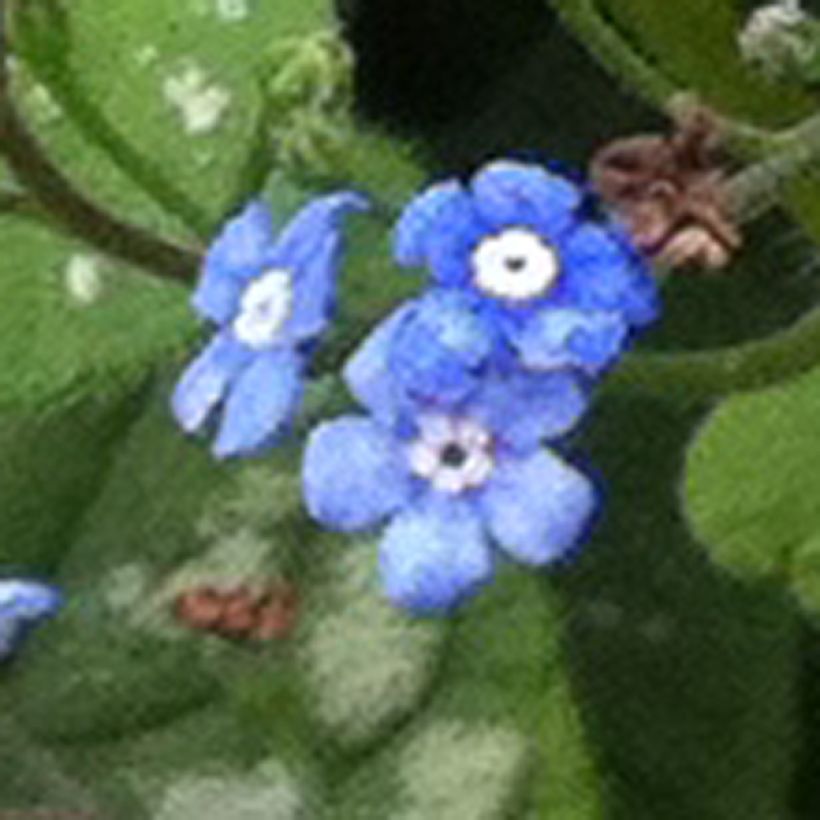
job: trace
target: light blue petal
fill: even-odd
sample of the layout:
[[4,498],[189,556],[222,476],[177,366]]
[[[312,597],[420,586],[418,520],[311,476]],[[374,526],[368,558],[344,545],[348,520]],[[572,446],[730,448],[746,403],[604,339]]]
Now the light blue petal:
[[431,277],[437,285],[445,287],[463,287],[469,284],[473,274],[472,265],[472,255],[477,245],[485,235],[484,229],[477,222],[472,227],[448,234],[440,233],[430,242],[428,264]]
[[54,587],[35,581],[16,579],[1,579],[0,584],[0,619],[13,618],[34,620],[55,613],[62,603],[63,597],[59,590]]
[[489,580],[493,573],[493,559],[483,527],[475,510],[466,502],[430,493],[420,502],[397,515],[387,527],[380,546],[380,568],[386,592],[392,603],[419,613],[448,610]]
[[55,614],[62,604],[63,596],[56,588],[37,582],[24,580],[0,580],[0,663],[12,655],[30,627],[42,620]]
[[469,230],[475,223],[474,211],[469,196],[457,180],[449,180],[429,187],[409,202],[400,216],[394,232],[394,258],[402,266],[417,266],[425,264],[433,246]]
[[610,232],[596,225],[583,225],[573,232],[561,248],[566,293],[571,301],[583,309],[619,312],[630,325],[643,326],[657,318],[660,308],[657,284],[636,252]]
[[558,438],[570,431],[582,418],[588,406],[588,394],[578,377],[571,372],[562,370],[548,373],[535,373],[523,371],[488,376],[466,408],[467,414],[495,433],[503,443],[519,452],[527,452],[537,447],[542,440]]
[[550,237],[557,236],[569,228],[576,220],[575,211],[581,200],[580,192],[572,183],[535,165],[506,160],[501,160],[492,163],[474,177],[471,186],[476,207],[484,220],[494,229],[521,224],[540,228]]
[[390,345],[389,366],[392,373],[406,391],[414,398],[446,405],[459,401],[477,385],[478,371],[491,354],[498,339],[494,329],[478,311],[475,302],[464,292],[452,289],[432,289],[416,302],[414,308],[396,330]]
[[202,317],[220,324],[226,324],[236,313],[240,295],[247,281],[261,272],[274,239],[272,219],[269,210],[262,201],[251,201],[239,215],[228,222],[206,253],[202,277],[192,297],[192,306]]
[[319,241],[310,259],[303,265],[300,275],[294,284],[294,296],[292,316],[283,329],[283,337],[295,342],[303,341],[317,336],[323,332],[327,325],[335,305],[337,266],[342,244],[336,236],[326,236],[323,240]]
[[364,211],[369,207],[368,200],[360,194],[350,191],[344,191],[313,199],[298,211],[281,232],[268,259],[268,264],[274,267],[286,267],[294,270],[294,277],[297,282],[302,274],[302,268],[309,265],[315,256],[317,247],[325,249],[325,241],[330,237],[340,237],[341,226],[340,222],[341,218],[352,211]]
[[594,375],[618,357],[627,342],[628,328],[620,314],[602,311],[583,312],[578,310],[559,308],[547,308],[534,315],[512,336],[512,340],[521,357],[522,365],[535,370],[551,370],[567,367],[578,367]]
[[498,465],[478,500],[485,522],[497,543],[516,560],[530,565],[543,565],[560,558],[577,545],[583,536],[596,506],[597,498],[594,486],[585,476],[548,451],[539,451],[522,460],[510,459]]
[[174,416],[181,427],[190,434],[200,429],[223,398],[229,386],[241,370],[250,361],[252,354],[247,348],[237,342],[228,331],[223,331],[216,336],[185,370],[174,390],[171,403]]
[[191,305],[198,315],[221,326],[228,324],[238,313],[241,295],[245,285],[235,276],[225,274],[213,268],[205,268],[196,289],[191,298]]
[[400,306],[374,329],[347,361],[343,370],[343,377],[349,389],[357,401],[387,426],[393,426],[407,407],[401,396],[401,390],[388,368],[389,351],[396,331],[412,312],[417,302],[411,301]]
[[370,527],[402,507],[411,496],[413,485],[406,468],[406,459],[401,450],[401,445],[383,428],[365,416],[347,416],[319,425],[311,434],[306,447],[303,465],[303,485],[306,505],[312,517],[330,528],[345,531],[354,531]]
[[219,431],[211,451],[218,458],[257,454],[285,430],[301,400],[303,364],[301,358],[291,348],[277,348],[256,354],[236,380],[228,394]]

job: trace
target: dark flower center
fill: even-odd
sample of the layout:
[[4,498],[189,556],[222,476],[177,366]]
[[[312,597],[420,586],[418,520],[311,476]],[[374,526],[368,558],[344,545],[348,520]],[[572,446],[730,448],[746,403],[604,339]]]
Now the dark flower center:
[[505,260],[505,265],[510,272],[517,273],[523,270],[526,266],[526,259],[523,257],[507,257]]
[[469,455],[463,447],[456,443],[448,443],[440,452],[440,459],[443,464],[449,467],[457,468],[463,466]]

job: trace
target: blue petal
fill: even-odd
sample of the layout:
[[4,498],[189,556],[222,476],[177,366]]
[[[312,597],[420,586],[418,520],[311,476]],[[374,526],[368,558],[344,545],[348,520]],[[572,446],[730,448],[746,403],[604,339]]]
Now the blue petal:
[[581,368],[594,375],[619,356],[627,341],[628,329],[620,314],[601,311],[583,312],[571,309],[547,308],[534,315],[518,330],[512,334],[512,340],[525,366],[537,370],[552,370],[568,366]]
[[660,311],[658,289],[645,264],[634,250],[616,235],[596,225],[583,225],[573,232],[561,249],[567,291],[573,302],[583,309],[611,311],[619,312],[631,326],[642,326],[656,319]]
[[62,595],[57,589],[38,582],[13,579],[0,581],[0,662],[10,657],[29,627],[42,620],[55,614],[62,604]]
[[192,298],[192,306],[202,317],[224,325],[235,315],[242,290],[248,280],[261,272],[274,238],[271,215],[266,205],[260,201],[253,201],[236,217],[228,222],[210,247],[205,258],[203,274]]
[[580,191],[567,180],[548,172],[539,166],[506,160],[492,162],[472,180],[472,189],[476,206],[482,217],[492,228],[497,229],[516,224],[539,228],[550,237],[560,234],[573,225],[577,218],[575,212],[581,201]]
[[467,414],[494,432],[503,443],[517,451],[529,452],[545,439],[554,439],[567,433],[583,416],[588,406],[587,392],[576,375],[564,370],[546,373],[530,373],[523,371],[493,375],[487,378],[482,386],[466,407]]
[[296,286],[300,286],[299,280],[304,266],[310,266],[316,253],[317,246],[324,250],[327,238],[337,238],[340,242],[340,218],[352,211],[362,211],[368,209],[368,200],[360,194],[350,191],[344,191],[313,199],[294,216],[280,234],[268,259],[268,264],[273,267],[287,267],[294,270]]
[[414,488],[406,468],[401,446],[386,430],[367,417],[359,416],[346,416],[320,425],[312,431],[306,447],[303,464],[303,485],[306,505],[312,517],[328,527],[344,531],[355,531],[374,525],[406,504]]
[[463,287],[468,285],[473,275],[472,255],[477,245],[486,235],[486,228],[476,220],[472,225],[459,231],[438,234],[430,244],[428,263],[432,279],[438,285],[445,287]]
[[426,264],[435,245],[440,246],[450,238],[469,230],[475,224],[474,211],[468,195],[456,179],[432,185],[408,203],[399,218],[394,232],[394,258],[402,266],[416,266]]
[[485,523],[498,544],[516,560],[533,565],[542,565],[562,557],[576,545],[582,537],[596,507],[597,497],[592,483],[582,474],[548,451],[539,451],[522,460],[508,460],[498,465],[479,498],[479,503]]
[[494,330],[477,310],[473,300],[466,293],[451,289],[434,289],[418,300],[404,322],[397,327],[390,344],[388,364],[392,373],[405,390],[416,399],[446,404],[457,402],[476,386],[479,368],[489,357],[497,340]]
[[247,348],[237,342],[227,330],[217,335],[186,369],[175,388],[172,397],[172,410],[177,421],[186,432],[191,433],[201,428],[216,407],[220,403],[228,388],[241,370],[250,361],[252,354]]
[[353,396],[378,419],[388,426],[393,426],[406,409],[399,385],[388,369],[388,358],[394,335],[399,327],[414,310],[416,302],[412,301],[402,305],[378,325],[362,343],[347,361],[343,370],[343,377]]
[[420,613],[440,611],[449,609],[490,579],[493,573],[493,560],[482,525],[475,510],[465,502],[430,494],[420,502],[397,515],[387,527],[380,546],[380,566],[386,593],[394,604]]
[[0,618],[38,619],[55,613],[62,603],[63,597],[59,590],[51,586],[35,581],[16,579],[2,579],[0,583]]
[[296,352],[290,348],[278,348],[255,354],[251,362],[238,377],[228,394],[219,431],[212,450],[217,458],[257,454],[263,447],[268,446],[283,432],[290,421],[301,399],[303,362]]

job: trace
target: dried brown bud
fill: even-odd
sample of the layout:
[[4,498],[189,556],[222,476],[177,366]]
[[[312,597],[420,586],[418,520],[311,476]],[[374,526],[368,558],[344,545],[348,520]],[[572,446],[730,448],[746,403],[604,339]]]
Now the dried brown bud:
[[222,611],[222,603],[220,594],[214,589],[210,587],[202,587],[186,591],[177,596],[173,606],[176,617],[191,628],[203,630],[211,628],[217,624]]
[[644,135],[617,140],[605,146],[594,155],[590,167],[590,177],[593,188],[625,224],[638,248],[671,267],[693,264],[712,268],[725,266],[741,243],[741,236],[729,209],[725,186],[725,176],[719,155],[720,135],[714,116],[702,106],[689,109],[678,118],[676,130],[670,136]]
[[259,589],[253,590],[245,585],[220,590],[210,586],[202,586],[181,593],[174,602],[174,612],[177,618],[190,628],[219,635],[230,639],[262,641],[287,637],[293,629],[298,611],[298,597],[295,587],[282,581],[274,581]]

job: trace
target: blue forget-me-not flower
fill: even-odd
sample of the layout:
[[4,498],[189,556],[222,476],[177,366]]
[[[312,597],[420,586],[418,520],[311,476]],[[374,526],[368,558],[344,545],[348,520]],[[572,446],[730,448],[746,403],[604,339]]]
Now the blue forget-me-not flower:
[[492,578],[497,546],[512,559],[535,566],[543,566],[564,557],[577,543],[596,506],[596,492],[590,480],[551,451],[540,446],[543,439],[561,436],[574,426],[587,407],[586,394],[572,374],[557,371],[543,374],[508,373],[488,375],[459,401],[443,409],[418,404],[414,413],[397,412],[379,361],[389,347],[390,327],[365,343],[371,347],[347,372],[351,388],[374,414],[345,417],[321,424],[312,433],[305,452],[303,483],[307,507],[314,518],[331,529],[358,532],[388,521],[380,543],[380,567],[387,595],[395,604],[419,612],[446,611]]
[[[577,185],[536,165],[501,159],[486,166],[474,176],[468,188],[456,179],[433,184],[405,207],[395,230],[394,256],[401,265],[429,267],[434,288],[416,309],[416,322],[407,322],[396,342],[397,349],[436,364],[426,375],[436,380],[442,367],[467,374],[481,366],[493,352],[513,352],[521,367],[539,371],[570,367],[587,376],[597,376],[621,354],[634,330],[654,321],[660,309],[657,288],[643,260],[617,224],[589,218],[584,207],[583,192]],[[452,317],[442,333],[430,332],[444,300]],[[424,381],[409,371],[412,386],[424,388]],[[453,323],[472,330],[453,334]],[[458,321],[454,318],[457,311],[466,315]]]
[[0,579],[0,662],[10,658],[29,629],[43,619],[53,616],[62,605],[62,594],[55,588],[37,581],[20,579]]
[[366,199],[354,192],[339,192],[310,201],[276,237],[269,209],[260,201],[253,201],[236,217],[229,221],[208,250],[202,276],[191,302],[197,313],[217,326],[216,335],[183,374],[173,394],[172,405],[176,419],[187,432],[199,431],[222,413],[213,447],[215,456],[252,455],[274,442],[286,428],[301,400],[303,373],[309,347],[327,326],[334,304],[338,260],[342,243],[340,218],[350,211],[366,209]]

